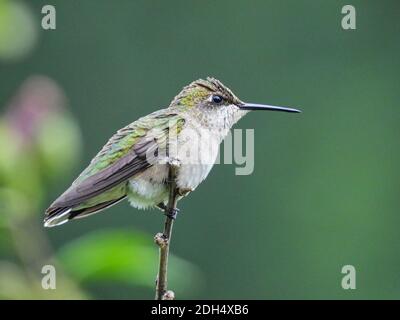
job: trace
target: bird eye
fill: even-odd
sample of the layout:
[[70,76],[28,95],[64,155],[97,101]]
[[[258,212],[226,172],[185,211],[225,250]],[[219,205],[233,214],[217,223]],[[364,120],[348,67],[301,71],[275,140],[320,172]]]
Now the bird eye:
[[223,97],[222,97],[219,95],[213,95],[212,98],[212,102],[217,103],[215,104],[219,104],[224,100]]

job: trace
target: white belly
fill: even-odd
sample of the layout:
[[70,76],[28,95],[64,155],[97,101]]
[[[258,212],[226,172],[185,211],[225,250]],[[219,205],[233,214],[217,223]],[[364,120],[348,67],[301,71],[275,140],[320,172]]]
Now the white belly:
[[168,176],[168,171],[166,165],[156,165],[147,169],[142,173],[129,180],[128,187],[128,199],[132,206],[136,207],[141,209],[149,207],[153,207],[157,205],[162,202],[166,202],[168,195],[168,190],[165,183],[164,183]]
[[[222,139],[222,135],[200,127],[192,128],[185,127],[179,135],[178,140],[178,148],[169,150],[171,157],[179,160],[180,166],[177,173],[177,186],[182,189],[188,189],[193,190],[207,177],[217,158],[220,143]],[[161,202],[167,203],[168,197],[168,189],[165,182],[168,177],[168,172],[167,165],[162,165],[158,164],[147,169],[142,173],[130,179],[128,187],[129,191],[128,198],[132,205],[139,208],[144,208],[157,205]]]
[[177,181],[178,187],[186,189],[194,189],[207,177],[217,158],[220,143],[222,139],[220,135],[208,129],[205,129],[201,127],[186,127],[181,133],[178,140],[177,157],[179,160],[181,165],[178,172]]
[[189,189],[194,190],[208,175],[213,165],[207,165],[195,164],[193,165],[181,165],[181,166],[178,172],[177,181],[177,187],[184,189]]

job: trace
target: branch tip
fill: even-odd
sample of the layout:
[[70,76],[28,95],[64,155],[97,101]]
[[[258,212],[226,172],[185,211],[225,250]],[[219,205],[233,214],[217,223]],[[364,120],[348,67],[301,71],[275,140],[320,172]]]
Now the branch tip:
[[175,295],[173,291],[171,290],[169,290],[165,292],[162,297],[162,300],[173,300],[175,299]]

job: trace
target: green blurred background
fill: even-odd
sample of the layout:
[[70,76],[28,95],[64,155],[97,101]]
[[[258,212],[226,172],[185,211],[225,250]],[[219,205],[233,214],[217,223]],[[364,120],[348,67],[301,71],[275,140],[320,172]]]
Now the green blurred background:
[[[28,1],[0,0],[0,298],[24,298],[153,298],[158,250],[152,242],[153,235],[162,230],[163,216],[157,211],[137,211],[124,202],[98,215],[51,229],[42,228],[43,211],[73,180],[106,141],[116,130],[141,116],[166,106],[182,86],[200,77],[215,76],[229,86],[244,100],[302,108],[302,115],[276,114],[249,114],[235,127],[255,129],[255,170],[251,176],[235,176],[235,165],[217,165],[204,183],[180,205],[182,212],[174,228],[170,286],[179,298],[230,299],[309,299],[400,298],[400,204],[399,200],[400,120],[400,42],[399,1],[351,1],[357,12],[357,29],[346,31],[341,28],[341,9],[349,1],[93,1]],[[42,264],[57,264],[57,289],[45,291],[40,286]],[[46,4],[54,4],[57,11],[57,29],[52,31],[41,30],[41,7]],[[349,263],[357,269],[357,290],[343,290],[341,268]]]

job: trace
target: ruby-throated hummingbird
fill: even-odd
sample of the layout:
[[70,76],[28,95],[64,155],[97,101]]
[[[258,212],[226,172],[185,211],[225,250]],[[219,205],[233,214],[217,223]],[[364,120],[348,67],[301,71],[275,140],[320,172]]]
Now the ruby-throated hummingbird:
[[112,137],[73,183],[46,211],[44,226],[50,227],[62,224],[72,219],[86,217],[111,206],[123,199],[127,198],[132,206],[139,208],[157,207],[165,210],[169,192],[168,181],[168,166],[172,161],[179,164],[176,176],[176,181],[179,197],[183,197],[193,190],[207,177],[217,158],[219,146],[233,125],[250,110],[265,110],[291,112],[301,112],[296,109],[243,102],[228,88],[215,78],[208,78],[205,80],[199,79],[184,87],[180,93],[173,99],[168,108],[160,110],[143,117],[121,129]]

